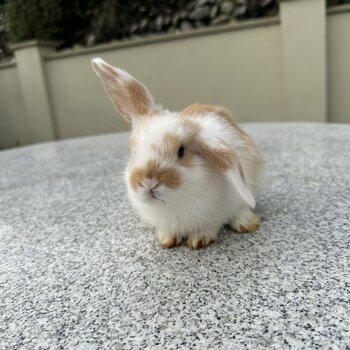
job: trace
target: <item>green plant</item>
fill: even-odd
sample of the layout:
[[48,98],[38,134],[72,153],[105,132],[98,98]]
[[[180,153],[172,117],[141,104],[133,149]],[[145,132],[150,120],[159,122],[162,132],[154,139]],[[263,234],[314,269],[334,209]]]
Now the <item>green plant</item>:
[[5,19],[5,9],[4,11],[5,0],[0,0],[0,60],[10,54],[10,50],[8,46],[8,40],[6,28]]
[[93,33],[97,42],[102,42],[107,40],[124,38],[129,36],[131,33],[130,27],[134,24],[135,26],[143,20],[145,21],[145,26],[144,31],[147,32],[157,31],[150,25],[158,16],[166,16],[182,9],[185,9],[189,1],[185,0],[175,0],[171,1],[165,0],[151,0],[135,1],[109,0],[97,1],[91,2],[94,13],[89,28],[90,32]]
[[[133,1],[113,0],[0,0],[0,48],[6,49],[7,40],[13,43],[33,39],[56,40],[62,42],[61,48],[71,46],[75,44],[91,45],[116,39],[122,39],[134,35],[143,35],[162,32],[183,30],[210,25],[215,16],[221,17],[221,23],[227,23],[233,17],[242,19],[276,15],[278,11],[278,0],[226,0],[226,9],[224,16],[219,9],[224,2],[217,0],[205,2],[198,0],[137,0]],[[206,14],[201,18],[190,16],[201,6]],[[1,16],[1,9],[4,9],[5,16]]]
[[9,0],[5,6],[7,19],[9,26],[9,38],[11,42],[17,42],[35,38],[42,39],[54,39],[59,38],[61,30],[58,23],[62,22],[62,10],[61,1],[51,0],[28,0],[24,1],[20,0]]
[[9,40],[14,43],[26,40],[34,39],[55,40],[63,41],[66,45],[70,45],[77,41],[79,41],[87,25],[88,21],[86,14],[90,1],[76,0],[8,0],[5,6],[6,15],[8,24]]

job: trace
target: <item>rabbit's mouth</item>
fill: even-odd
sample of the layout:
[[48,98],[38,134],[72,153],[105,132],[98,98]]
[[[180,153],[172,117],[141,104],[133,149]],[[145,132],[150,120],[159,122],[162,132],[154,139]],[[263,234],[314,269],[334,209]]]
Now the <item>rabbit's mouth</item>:
[[146,191],[145,191],[143,196],[144,201],[150,204],[158,202],[163,202],[161,203],[165,204],[165,202],[161,195],[161,194],[158,190],[154,189]]
[[160,201],[161,202],[164,204],[165,204],[165,202],[159,195],[159,194],[152,193],[151,195],[150,193],[150,202]]
[[159,199],[158,197],[159,195],[157,191],[158,190],[152,189],[148,191],[150,192],[149,193],[151,197],[152,198]]

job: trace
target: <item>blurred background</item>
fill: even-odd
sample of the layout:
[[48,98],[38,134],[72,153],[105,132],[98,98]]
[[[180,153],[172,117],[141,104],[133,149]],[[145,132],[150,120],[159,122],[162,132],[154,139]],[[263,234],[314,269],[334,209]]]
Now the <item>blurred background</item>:
[[53,140],[127,130],[130,126],[118,115],[91,68],[90,60],[94,57],[101,57],[112,64],[126,70],[147,86],[159,104],[173,110],[180,110],[195,102],[227,106],[234,114],[236,119],[243,122],[319,122],[350,123],[350,39],[350,0],[190,0],[150,0],[146,1],[96,0],[0,0],[0,149]]

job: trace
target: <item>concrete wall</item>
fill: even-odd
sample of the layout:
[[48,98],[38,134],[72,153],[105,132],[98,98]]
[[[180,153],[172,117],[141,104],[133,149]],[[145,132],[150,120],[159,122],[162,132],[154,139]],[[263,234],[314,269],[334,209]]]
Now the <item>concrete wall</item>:
[[292,1],[284,1],[280,14],[283,25],[281,26],[282,36],[283,62],[282,66],[283,72],[283,88],[285,96],[285,112],[287,120],[304,121],[327,121],[326,92],[326,47],[325,2],[318,0],[294,0]]
[[122,47],[116,46],[114,50],[106,50],[75,56],[53,55],[47,62],[46,69],[60,137],[69,137],[113,130],[125,129],[126,124],[121,117],[117,115],[100,82],[91,68],[90,60],[98,55],[107,61],[128,71],[148,87],[157,101],[165,107],[174,110],[179,110],[194,102],[200,102],[225,105],[234,111],[238,119],[248,121],[283,120],[282,105],[280,40],[278,23],[266,22],[264,26],[257,26],[240,30],[232,30],[176,40],[171,40],[138,46]]
[[16,64],[8,64],[6,65],[2,65],[0,69],[0,149],[19,145],[24,139],[23,135],[25,134],[28,127],[25,116],[25,109],[23,103],[20,87],[18,72]]
[[346,123],[350,122],[350,6],[345,6],[330,10],[327,20],[327,26],[328,30],[327,37],[328,46],[327,48],[328,70],[328,110],[332,121]]

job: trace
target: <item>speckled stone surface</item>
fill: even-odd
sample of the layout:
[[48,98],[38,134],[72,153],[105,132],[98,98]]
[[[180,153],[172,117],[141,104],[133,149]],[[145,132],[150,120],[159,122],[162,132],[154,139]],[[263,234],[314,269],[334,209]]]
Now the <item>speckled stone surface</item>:
[[184,247],[168,250],[159,247],[151,229],[144,227],[132,210],[126,196],[122,173],[127,161],[127,134],[115,134],[40,145],[0,152],[0,349],[318,349],[350,349],[350,126],[298,124],[250,124],[243,126],[255,139],[262,149],[268,165],[268,185],[258,201],[257,209],[263,220],[261,228],[256,234],[242,235],[223,230],[217,243],[199,251],[191,251]]

